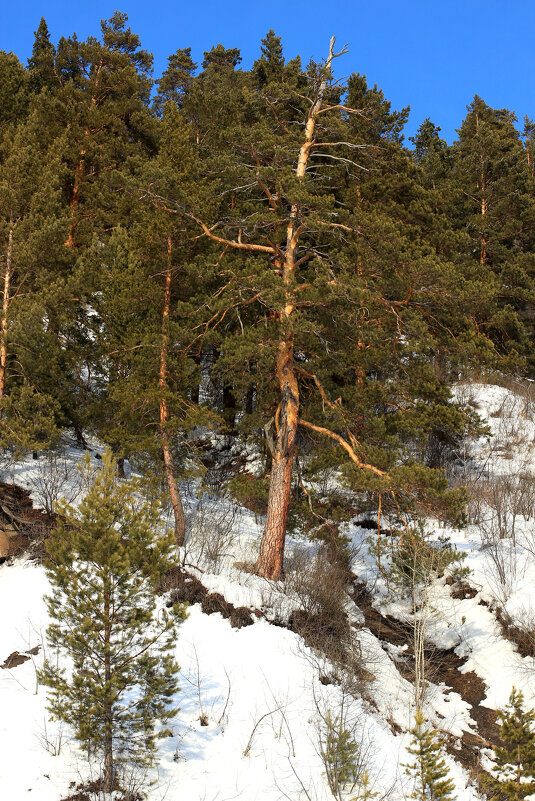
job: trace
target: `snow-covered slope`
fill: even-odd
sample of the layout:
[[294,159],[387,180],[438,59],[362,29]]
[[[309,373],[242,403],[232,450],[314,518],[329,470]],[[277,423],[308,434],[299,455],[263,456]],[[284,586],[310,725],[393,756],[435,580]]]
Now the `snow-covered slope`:
[[[198,516],[197,545],[192,541],[184,559],[209,591],[221,593],[230,603],[257,611],[252,625],[237,629],[219,613],[206,614],[194,603],[179,633],[176,656],[181,668],[180,710],[173,722],[173,736],[162,742],[158,767],[144,779],[150,801],[197,801],[305,799],[320,801],[332,798],[320,754],[321,722],[327,711],[345,709],[346,723],[359,743],[376,791],[397,800],[407,795],[408,779],[404,772],[414,711],[414,688],[403,666],[404,645],[396,644],[372,624],[373,614],[412,625],[410,602],[392,596],[365,545],[368,532],[354,524],[348,528],[359,554],[354,563],[355,579],[374,591],[361,610],[348,595],[346,604],[356,644],[370,676],[362,684],[360,696],[352,697],[337,683],[325,684],[325,668],[301,637],[284,626],[300,602],[296,595],[239,569],[235,564],[249,559],[257,547],[262,525],[246,510],[227,512],[221,503]],[[500,607],[516,625],[524,624],[535,607],[535,547],[530,551],[534,525],[527,488],[523,503],[498,512],[505,519],[495,522],[496,506],[491,484],[533,472],[535,426],[529,401],[499,386],[469,385],[457,388],[458,398],[472,404],[489,424],[495,436],[467,444],[464,469],[475,487],[486,486],[472,521],[463,531],[447,530],[454,544],[467,555],[469,593],[458,594],[444,575],[429,587],[430,614],[426,636],[437,646],[437,665],[443,658],[443,669],[432,676],[426,696],[426,716],[444,732],[451,747],[446,762],[456,784],[458,801],[479,798],[467,772],[452,755],[471,736],[486,745],[478,708],[492,710],[505,705],[513,685],[524,690],[529,705],[535,705],[534,658],[520,654],[515,643],[506,639],[495,609]],[[42,567],[22,558],[0,565],[0,665],[15,651],[31,656],[24,663],[0,670],[0,787],[3,799],[57,801],[68,796],[78,784],[98,775],[98,765],[90,766],[67,729],[47,719],[45,688],[37,686],[36,673],[45,653],[47,579]],[[202,535],[215,517],[227,521],[221,559],[209,561],[203,554]],[[32,489],[37,502],[44,464],[30,460],[13,468],[13,480]],[[76,496],[72,467],[81,454],[72,448],[68,453],[63,494]],[[510,530],[514,513],[515,540],[495,538],[497,524]],[[312,546],[290,542],[289,553],[298,555]],[[480,688],[477,705],[467,691]]]

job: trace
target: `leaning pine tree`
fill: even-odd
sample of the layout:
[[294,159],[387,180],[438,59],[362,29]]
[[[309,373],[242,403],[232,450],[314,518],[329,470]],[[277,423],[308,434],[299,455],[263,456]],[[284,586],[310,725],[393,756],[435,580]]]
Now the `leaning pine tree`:
[[[453,332],[472,331],[458,287],[468,294],[462,275],[428,248],[416,214],[407,214],[407,203],[425,217],[427,200],[415,181],[415,170],[398,141],[407,112],[392,112],[379,91],[368,89],[362,76],[351,76],[346,88],[333,77],[333,63],[346,49],[335,53],[333,37],[325,62],[302,69],[297,59],[284,63],[281,41],[271,33],[263,42],[262,56],[251,73],[235,69],[235,51],[206,54],[203,72],[196,76],[176,118],[191,134],[198,178],[185,196],[162,175],[160,182],[146,179],[136,194],[181,222],[190,239],[177,235],[170,266],[184,267],[185,242],[202,250],[187,258],[198,276],[187,299],[195,315],[191,338],[183,337],[179,347],[192,359],[213,348],[219,353],[214,372],[238,399],[255,398],[240,428],[262,429],[270,458],[266,521],[256,568],[258,575],[277,581],[283,573],[285,539],[300,451],[309,482],[327,466],[336,468],[352,491],[379,497],[382,514],[408,508],[455,517],[461,493],[449,491],[444,476],[416,459],[434,432],[441,435],[462,429],[462,415],[450,404],[450,393],[436,366],[452,364],[463,340]],[[331,536],[324,508],[320,514],[311,493],[308,514],[319,535]],[[323,464],[306,458],[309,453],[323,456]],[[182,291],[185,282],[173,282]]]
[[102,790],[110,793],[118,783],[118,766],[127,764],[135,768],[145,768],[153,762],[157,738],[170,734],[162,724],[177,712],[172,702],[178,689],[177,678],[178,667],[173,656],[176,623],[184,618],[183,608],[175,608],[173,616],[164,611],[155,618],[155,587],[169,565],[172,537],[157,535],[157,511],[138,498],[133,483],[117,483],[114,459],[108,451],[78,511],[65,503],[60,508],[59,523],[48,544],[49,560],[47,570],[52,589],[47,601],[51,622],[47,634],[50,652],[55,657],[45,663],[40,679],[50,687],[49,710],[53,717],[72,726],[75,736],[87,749],[88,755],[100,757],[103,763]]

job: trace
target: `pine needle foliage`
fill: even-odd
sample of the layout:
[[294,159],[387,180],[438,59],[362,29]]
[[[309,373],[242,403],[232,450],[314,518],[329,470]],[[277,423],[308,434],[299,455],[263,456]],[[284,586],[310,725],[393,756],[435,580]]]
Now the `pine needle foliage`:
[[440,537],[436,540],[431,540],[422,523],[418,522],[414,527],[406,531],[400,536],[397,547],[392,556],[391,577],[397,587],[405,591],[412,591],[428,584],[433,576],[442,575],[447,568],[453,569],[458,573],[463,574],[462,563],[464,556],[454,548],[446,537]]
[[363,742],[355,739],[355,731],[347,716],[347,711],[343,705],[338,711],[327,710],[321,717],[321,729],[318,741],[318,751],[325,770],[325,774],[332,796],[339,801],[346,798],[350,801],[370,801],[378,795],[373,788],[374,783],[367,766],[369,755],[367,747],[363,747]]
[[441,749],[436,730],[428,727],[422,713],[419,708],[415,715],[415,725],[411,731],[412,739],[408,752],[413,756],[413,762],[405,767],[405,773],[414,780],[414,786],[410,797],[416,801],[449,801],[454,798],[455,785],[452,779],[448,777],[448,770],[444,759],[441,755]]
[[358,776],[359,748],[352,735],[351,731],[344,726],[344,720],[340,717],[333,717],[332,713],[328,711],[325,718],[325,736],[320,746],[329,785],[335,797],[340,789],[355,782]]
[[523,693],[513,688],[507,706],[498,712],[498,719],[501,724],[501,738],[503,745],[494,749],[495,764],[493,768],[493,774],[484,781],[485,788],[490,798],[511,801],[519,801],[535,793],[535,710],[525,708]]
[[[164,724],[176,713],[177,667],[173,654],[177,623],[184,619],[184,608],[176,607],[170,615],[165,609],[156,613],[155,586],[169,566],[172,542],[170,535],[156,535],[158,510],[139,499],[134,482],[118,482],[112,453],[108,452],[103,457],[102,467],[93,478],[86,495],[77,510],[64,502],[58,506],[59,522],[48,544],[49,559],[47,569],[52,591],[46,600],[51,621],[47,634],[49,654],[40,678],[49,688],[49,710],[54,718],[68,723],[91,757],[101,758],[104,765],[103,790],[110,793],[117,781],[117,764],[124,763],[143,768],[153,763],[158,738],[171,734]],[[90,471],[89,456],[83,468],[86,473]]]

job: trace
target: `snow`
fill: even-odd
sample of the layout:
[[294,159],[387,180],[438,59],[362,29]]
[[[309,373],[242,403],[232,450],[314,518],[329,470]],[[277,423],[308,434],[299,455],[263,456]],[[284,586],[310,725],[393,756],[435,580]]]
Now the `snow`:
[[[283,626],[300,602],[289,584],[268,582],[241,569],[255,558],[262,523],[244,508],[232,520],[232,534],[218,563],[202,558],[199,544],[191,543],[185,557],[190,569],[210,592],[218,592],[235,605],[263,611],[252,625],[237,630],[219,614],[205,615],[198,604],[191,606],[179,632],[175,656],[181,667],[180,709],[172,723],[173,736],[161,742],[158,765],[146,780],[149,801],[223,801],[227,799],[278,801],[283,798],[325,801],[331,797],[318,749],[318,729],[322,713],[348,703],[348,720],[367,757],[369,770],[380,793],[390,791],[393,801],[406,796],[408,779],[404,773],[414,713],[414,685],[398,669],[407,647],[381,642],[366,626],[362,612],[348,597],[346,606],[363,661],[371,675],[360,696],[348,700],[341,685],[320,683],[317,658],[298,635]],[[524,691],[528,705],[535,705],[535,664],[504,637],[493,606],[500,603],[516,624],[535,616],[535,519],[515,512],[516,540],[506,537],[490,552],[485,538],[494,513],[484,500],[479,520],[460,530],[438,528],[432,520],[426,523],[435,536],[446,533],[464,557],[470,572],[466,579],[476,592],[474,598],[454,598],[444,575],[428,586],[429,618],[426,635],[439,649],[451,649],[465,660],[460,672],[477,674],[485,685],[482,705],[497,710],[506,704],[513,685]],[[0,670],[0,785],[3,797],[15,801],[35,797],[42,801],[57,801],[72,792],[73,785],[98,774],[98,766],[90,766],[68,730],[47,719],[45,689],[37,684],[36,673],[44,658],[47,615],[42,596],[49,590],[44,568],[24,558],[0,565],[0,664],[13,652],[41,646],[39,653],[18,667]],[[473,405],[494,434],[467,443],[464,471],[482,481],[535,473],[535,426],[533,403],[506,388],[480,383],[456,387],[457,400]],[[366,541],[369,532],[353,524],[347,529],[359,551],[353,563],[354,575],[372,590],[375,606],[384,614],[412,623],[410,600],[394,596],[379,573]],[[432,724],[453,739],[477,730],[469,704],[444,684],[429,684],[424,712]],[[42,477],[46,470],[45,461],[28,459],[11,467],[9,478],[30,489],[36,503],[42,502]],[[74,468],[82,455],[71,442],[65,450],[66,479],[60,491],[77,502],[77,474]],[[462,766],[447,754],[446,763],[456,783],[458,801],[479,798]],[[289,539],[288,554],[298,560],[306,550],[312,559],[314,546]],[[491,552],[503,559],[504,575],[497,576]],[[189,498],[191,520],[198,509],[198,498]],[[224,513],[220,502],[213,500],[214,512]],[[506,512],[506,528],[511,525],[511,510]],[[92,443],[95,457],[99,445]]]
[[[260,620],[250,627],[235,630],[219,614],[203,615],[199,605],[193,605],[180,631],[176,654],[181,668],[180,710],[173,726],[175,736],[164,741],[151,799],[210,798],[279,799],[282,792],[296,792],[296,773],[307,787],[314,785],[318,800],[326,797],[321,762],[315,748],[311,722],[317,717],[315,694],[328,691],[335,706],[337,687],[322,688],[318,683],[311,658],[297,634]],[[0,723],[0,746],[2,753],[0,780],[5,796],[15,801],[33,790],[42,801],[55,801],[67,792],[70,783],[88,775],[83,756],[65,731],[61,755],[53,756],[43,748],[46,715],[44,690],[36,685],[35,667],[42,663],[42,653],[33,660],[0,674],[0,686],[3,713]],[[12,650],[24,651],[42,642],[47,622],[42,596],[49,588],[42,568],[19,560],[13,565],[0,567],[0,605],[10,613],[2,616],[0,639],[6,657]],[[380,769],[391,774],[387,764],[392,733],[358,702],[357,706],[367,732],[383,753]],[[50,744],[57,743],[58,727],[46,722]],[[199,695],[209,725],[201,725]],[[20,755],[25,754],[22,771]]]

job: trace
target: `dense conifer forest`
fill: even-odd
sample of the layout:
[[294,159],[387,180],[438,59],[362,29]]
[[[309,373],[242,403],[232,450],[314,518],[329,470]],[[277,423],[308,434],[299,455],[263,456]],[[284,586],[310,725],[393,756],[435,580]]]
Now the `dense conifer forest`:
[[[402,585],[415,587],[415,553],[431,554],[425,573],[442,572],[456,561],[456,553],[446,547],[439,569],[419,521],[432,518],[443,526],[463,525],[469,497],[464,481],[451,478],[460,443],[487,432],[473,405],[460,401],[452,386],[462,380],[513,375],[517,380],[531,378],[535,359],[535,123],[527,118],[520,125],[513,110],[492,108],[476,94],[450,146],[427,118],[408,142],[403,136],[410,109],[394,109],[372,77],[356,73],[341,81],[345,48],[325,38],[325,60],[286,59],[281,38],[271,29],[260,42],[252,69],[242,69],[239,49],[215,45],[194,64],[190,47],[169,54],[166,71],[155,80],[151,57],[120,11],[102,22],[100,36],[80,41],[75,33],[51,41],[45,19],[40,20],[30,60],[24,66],[13,53],[0,51],[0,449],[4,461],[49,459],[66,438],[80,449],[108,448],[96,487],[137,474],[135,492],[116,511],[116,521],[142,496],[147,500],[136,524],[141,532],[160,505],[169,510],[174,542],[166,542],[159,572],[141,563],[142,533],[134,557],[117,534],[119,575],[140,560],[139,579],[158,586],[172,573],[175,547],[183,548],[189,538],[184,487],[213,482],[228,502],[252,510],[263,521],[258,551],[243,568],[275,583],[284,579],[287,535],[302,534],[336,565],[350,559],[346,525],[358,514],[380,538],[384,527],[413,543],[392,567]],[[51,581],[57,577],[63,592],[86,542],[67,534],[92,516],[88,507],[80,514],[70,506],[47,548]],[[423,785],[417,798],[452,798],[452,782],[434,756],[436,732],[425,729],[419,700],[412,751],[419,759],[430,759],[441,795]],[[70,715],[89,743],[95,722],[65,710],[65,687],[49,665],[42,676],[57,692],[57,715]],[[160,663],[167,672],[149,691],[164,693],[153,716],[169,716],[165,699],[176,690],[168,639]],[[143,731],[150,754],[155,749],[151,718],[138,710],[127,733]],[[98,724],[108,738],[106,792],[113,792],[111,722]],[[340,775],[331,787],[333,798],[347,798]],[[348,734],[341,722],[336,748]]]
[[[177,542],[184,538],[184,516],[177,482],[183,470],[203,466],[194,436],[199,427],[256,441],[265,455],[265,474],[253,482],[236,476],[232,488],[241,497],[251,493],[268,512],[258,570],[269,577],[279,576],[288,515],[301,518],[321,536],[330,537],[341,509],[316,508],[312,498],[299,498],[296,463],[300,451],[307,476],[336,463],[348,486],[399,507],[440,506],[444,515],[459,509],[441,476],[437,441],[452,441],[469,423],[451,402],[447,384],[463,370],[491,368],[521,372],[530,370],[535,223],[533,125],[527,118],[521,135],[513,111],[492,109],[476,95],[460,125],[456,143],[448,146],[430,119],[423,121],[409,149],[402,142],[408,109],[394,110],[379,88],[355,73],[342,85],[333,78],[334,41],[323,63],[286,62],[280,38],[268,31],[252,70],[240,70],[240,50],[214,46],[197,66],[186,47],[170,55],[165,73],[153,83],[151,59],[121,13],[102,23],[102,37],[80,42],[74,34],[52,44],[43,18],[26,68],[10,53],[1,53],[2,97],[0,164],[3,294],[0,345],[1,446],[23,452],[50,448],[62,430],[72,428],[81,443],[89,431],[110,446],[115,456],[165,477],[174,510]],[[210,372],[213,396],[199,398],[202,370]]]

